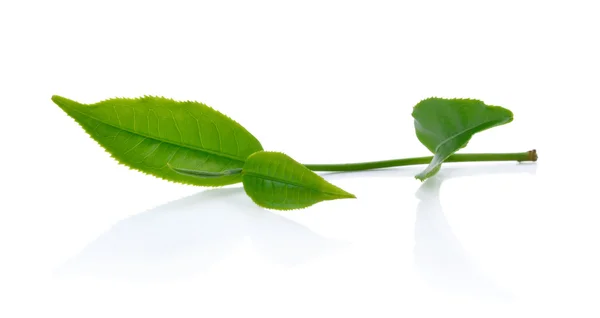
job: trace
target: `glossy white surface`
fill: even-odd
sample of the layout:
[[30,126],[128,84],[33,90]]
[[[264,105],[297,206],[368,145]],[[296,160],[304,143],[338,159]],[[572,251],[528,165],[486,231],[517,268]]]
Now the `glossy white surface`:
[[[597,317],[600,280],[597,152],[597,120],[600,55],[596,32],[600,27],[592,2],[516,2],[398,3],[303,2],[296,5],[273,2],[164,3],[105,1],[101,3],[24,1],[0,4],[0,84],[2,88],[0,238],[0,317],[248,317],[442,317],[527,317],[548,316]],[[352,162],[427,155],[414,135],[411,107],[424,97],[472,97],[513,110],[515,122],[476,135],[464,152],[514,152],[537,148],[541,159],[535,164],[499,163],[445,164],[438,176],[422,184],[413,177],[423,166],[354,173],[324,174],[326,179],[356,195],[358,199],[325,202],[301,211],[275,212],[256,207],[239,186],[208,190],[165,182],[118,165],[50,100],[53,93],[89,103],[115,96],[157,95],[205,102],[246,126],[268,150],[282,151],[304,163]]]

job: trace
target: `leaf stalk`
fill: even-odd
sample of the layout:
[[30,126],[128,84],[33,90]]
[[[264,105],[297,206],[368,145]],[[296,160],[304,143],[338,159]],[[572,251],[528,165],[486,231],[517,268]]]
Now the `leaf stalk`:
[[[384,168],[425,164],[429,164],[433,158],[431,155],[426,157],[418,157],[368,162],[337,164],[305,164],[306,167],[314,171],[335,171],[339,172],[358,171]],[[513,153],[482,153],[460,154],[454,154],[449,157],[443,162],[476,162],[499,161],[536,162],[538,158],[536,149],[525,152]]]

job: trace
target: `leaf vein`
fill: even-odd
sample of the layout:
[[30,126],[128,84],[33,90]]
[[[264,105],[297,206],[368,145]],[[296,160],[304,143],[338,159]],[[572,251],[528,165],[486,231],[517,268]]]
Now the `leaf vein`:
[[[179,145],[172,142],[165,142],[177,146],[184,146],[187,148],[202,152],[208,154],[231,159],[240,162],[245,162],[245,158],[234,156],[224,153],[218,153],[208,149],[204,148],[200,148],[189,145],[188,144],[184,145]],[[162,141],[154,137],[149,136],[149,135],[131,131],[125,128],[117,127],[101,120],[95,117],[76,109],[72,110],[81,114],[94,120],[100,122],[96,128],[102,124],[103,124],[124,130],[125,131],[144,137],[144,139],[150,139],[158,141]],[[147,116],[148,127],[148,131],[150,131],[150,123],[149,116]]]
[[146,138],[144,137],[143,139],[130,149],[126,151],[123,155],[125,155],[130,152],[137,147],[143,142],[148,138]]
[[120,117],[117,110],[115,105],[112,106],[114,107],[112,107],[115,113],[119,123],[119,128],[122,127],[122,123],[121,122]]
[[171,117],[178,132],[180,138],[180,142],[183,143],[183,139],[182,135],[181,130],[180,130],[172,110],[170,109],[169,109],[171,116]]
[[258,173],[251,171],[247,171],[243,173],[245,174],[257,178],[271,181],[281,183],[285,185],[289,185],[298,187],[311,190],[322,193],[337,196],[341,194],[337,193],[326,191],[309,186],[311,185],[301,184],[301,183],[288,180],[284,180],[276,177],[268,176]]
[[142,159],[140,162],[140,163],[143,162],[158,150],[163,143],[164,142],[159,142],[155,148],[143,158]]

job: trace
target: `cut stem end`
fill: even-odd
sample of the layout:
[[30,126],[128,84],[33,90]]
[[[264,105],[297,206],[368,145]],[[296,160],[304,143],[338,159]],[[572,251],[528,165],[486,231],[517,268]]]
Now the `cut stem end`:
[[538,158],[537,152],[536,149],[534,149],[529,151],[528,150],[529,160],[530,161],[536,162]]

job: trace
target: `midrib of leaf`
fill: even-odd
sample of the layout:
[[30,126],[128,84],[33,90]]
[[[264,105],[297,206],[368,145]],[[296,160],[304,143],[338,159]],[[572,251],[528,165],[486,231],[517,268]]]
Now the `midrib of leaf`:
[[[179,144],[173,143],[175,142],[165,141],[161,140],[143,133],[138,132],[108,123],[93,116],[89,114],[83,112],[74,108],[68,108],[82,115],[90,118],[106,125],[122,130],[145,137],[145,138],[154,140],[160,142],[167,143],[181,148],[186,147],[195,150],[207,153],[211,155],[217,156],[237,161],[241,163],[245,163],[245,158],[238,157],[230,155],[223,153],[213,151],[203,148],[199,148],[187,145]],[[176,122],[176,121],[173,117],[173,121]]]
[[[440,143],[436,148],[436,154],[440,147],[441,147],[453,139],[457,137],[461,136],[479,128],[486,125],[495,123],[499,123],[508,119],[504,119],[502,120],[491,120],[466,129],[447,138]],[[444,158],[444,160],[449,156],[449,155]]]
[[295,186],[311,190],[318,192],[335,196],[343,196],[343,194],[335,193],[318,189],[292,181],[284,180],[276,177],[268,176],[261,174],[253,172],[243,172],[243,174],[272,181]]

